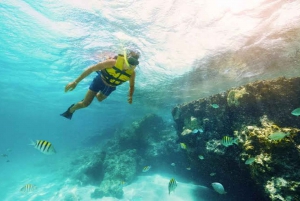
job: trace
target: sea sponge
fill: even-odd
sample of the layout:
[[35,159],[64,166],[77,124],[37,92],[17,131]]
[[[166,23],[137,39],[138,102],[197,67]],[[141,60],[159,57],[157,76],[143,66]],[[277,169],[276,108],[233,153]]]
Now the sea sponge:
[[239,89],[234,89],[230,91],[229,92],[227,96],[227,100],[228,106],[238,106],[240,104],[239,99],[243,97],[245,94],[249,94],[244,87],[242,88],[238,90]]
[[197,129],[201,127],[201,125],[199,125],[198,120],[196,117],[191,116],[190,118],[185,118],[184,121],[184,125],[185,125],[183,129],[191,129],[189,130]]

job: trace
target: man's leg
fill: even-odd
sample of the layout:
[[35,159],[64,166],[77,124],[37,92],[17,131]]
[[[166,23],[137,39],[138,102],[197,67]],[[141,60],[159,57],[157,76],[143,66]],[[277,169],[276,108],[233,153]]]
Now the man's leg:
[[96,95],[96,97],[98,100],[100,102],[107,98],[108,97],[103,94],[104,93],[98,92]]
[[76,104],[70,108],[70,112],[72,113],[76,112],[74,111],[82,108],[84,108],[90,105],[97,93],[89,89],[87,93],[86,94],[85,98],[81,101]]

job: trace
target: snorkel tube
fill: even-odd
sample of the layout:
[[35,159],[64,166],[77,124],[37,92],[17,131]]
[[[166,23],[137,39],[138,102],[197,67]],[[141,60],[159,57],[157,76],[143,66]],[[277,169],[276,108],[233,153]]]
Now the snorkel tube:
[[127,59],[127,53],[125,48],[123,48],[124,58],[125,63],[129,68],[130,66]]

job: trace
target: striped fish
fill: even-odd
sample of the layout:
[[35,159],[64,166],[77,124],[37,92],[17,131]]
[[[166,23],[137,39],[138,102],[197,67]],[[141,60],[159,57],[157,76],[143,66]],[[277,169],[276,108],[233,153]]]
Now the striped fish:
[[32,145],[37,149],[43,153],[48,155],[55,154],[56,152],[53,146],[50,142],[43,140],[36,140],[36,142],[32,142],[31,145]]
[[221,144],[225,146],[226,147],[230,146],[234,144],[238,145],[237,140],[239,139],[237,138],[230,137],[228,136],[224,136],[221,141]]
[[169,194],[170,196],[170,193],[176,189],[177,185],[177,183],[175,179],[173,177],[169,182],[168,188]]
[[21,188],[20,191],[23,192],[30,192],[34,191],[37,187],[35,185],[31,184],[27,184]]
[[142,171],[142,172],[146,172],[150,170],[151,168],[151,166],[145,166]]

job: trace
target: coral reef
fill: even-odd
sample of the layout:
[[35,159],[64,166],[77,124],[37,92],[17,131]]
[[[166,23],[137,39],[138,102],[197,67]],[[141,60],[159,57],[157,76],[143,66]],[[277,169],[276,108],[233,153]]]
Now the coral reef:
[[[291,114],[291,111],[299,106],[300,88],[300,77],[287,79],[283,78],[267,81],[259,81],[242,86],[210,97],[197,100],[191,102],[176,106],[172,111],[173,118],[177,125],[177,132],[180,142],[185,143],[187,147],[186,152],[187,157],[195,174],[199,174],[203,178],[209,182],[213,182],[217,179],[227,188],[229,193],[234,193],[237,197],[237,201],[239,196],[245,197],[245,195],[249,196],[249,200],[297,200],[298,196],[300,181],[300,158],[300,132],[299,134],[300,123],[299,119]],[[223,136],[227,136],[238,138],[238,145],[234,145],[226,147],[221,144],[221,140]],[[195,126],[203,128],[203,133],[191,135],[190,132]],[[217,109],[211,107],[211,103],[220,105]],[[205,158],[200,160],[197,155],[201,155]],[[245,187],[246,183],[248,188],[240,188],[241,184]],[[276,137],[271,136],[276,133]]]
[[[262,127],[252,126],[246,126],[239,136],[243,147],[240,154],[242,162],[248,158],[255,157],[255,161],[248,167],[252,178],[261,186],[263,186],[266,192],[272,200],[295,200],[293,198],[298,195],[300,188],[300,170],[297,169],[300,167],[299,155],[300,157],[300,149],[298,148],[300,145],[300,129],[296,128],[280,128],[272,122],[264,115],[261,119],[261,123]],[[277,131],[281,131],[291,133],[287,136],[279,140],[271,140],[267,137]]]
[[66,175],[67,177],[71,177],[75,180],[78,185],[94,185],[96,186],[100,184],[104,176],[104,173],[103,164],[106,157],[106,152],[102,151],[95,151],[91,149],[86,149],[85,151],[81,151],[81,153],[80,154],[76,153],[76,159],[70,162],[71,168],[67,171]]
[[107,196],[111,196],[119,199],[123,197],[122,184],[124,182],[131,182],[134,178],[137,172],[137,155],[136,150],[126,150],[126,151],[115,153],[107,156],[107,158],[103,164],[105,172],[104,178],[100,185],[100,187],[95,189],[91,196],[93,198],[101,198]]
[[163,119],[155,114],[151,114],[146,116],[140,120],[132,123],[129,127],[116,129],[112,139],[111,139],[104,145],[103,149],[104,151],[90,151],[98,148],[96,146],[87,150],[86,153],[81,153],[81,156],[71,162],[72,168],[68,172],[66,176],[74,178],[77,182],[78,185],[94,185],[95,189],[91,194],[92,198],[97,199],[105,197],[114,197],[121,200],[123,196],[123,187],[129,184],[135,179],[137,175],[141,174],[144,166],[149,165],[153,167],[158,167],[162,170],[166,167],[170,168],[171,161],[176,158],[178,160],[183,156],[177,142],[177,135],[175,129],[163,121]]
[[228,106],[238,106],[240,104],[240,100],[245,94],[249,94],[245,91],[247,90],[243,87],[240,89],[234,89],[229,91],[227,96],[227,100]]

